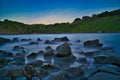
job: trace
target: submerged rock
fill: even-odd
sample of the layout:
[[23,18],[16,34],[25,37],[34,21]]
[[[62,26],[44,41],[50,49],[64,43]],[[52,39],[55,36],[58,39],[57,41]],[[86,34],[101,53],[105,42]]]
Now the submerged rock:
[[49,46],[48,46],[44,49],[47,51],[53,51],[53,49]]
[[56,56],[59,57],[65,57],[71,55],[72,51],[71,53],[71,48],[69,44],[66,42],[62,44],[56,48]]
[[6,38],[0,37],[0,45],[2,45],[2,44],[11,42],[11,40]]
[[53,53],[53,51],[48,51],[44,53],[44,58],[45,62],[52,63]]
[[98,39],[94,40],[89,40],[85,42],[84,41],[84,46],[91,47],[102,47],[103,45],[101,42],[100,44]]
[[21,41],[31,41],[31,39],[21,39]]
[[5,66],[12,60],[4,58],[0,58],[0,68]]

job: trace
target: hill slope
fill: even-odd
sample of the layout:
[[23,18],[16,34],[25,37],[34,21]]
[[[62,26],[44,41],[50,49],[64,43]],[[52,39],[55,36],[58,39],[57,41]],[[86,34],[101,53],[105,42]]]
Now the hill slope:
[[14,21],[7,20],[7,19],[3,21],[0,21],[0,34],[24,34],[41,33],[71,33],[88,32],[120,32],[120,9],[116,10],[110,12],[106,11],[102,13],[98,14],[93,14],[92,17],[88,16],[84,16],[81,20],[80,18],[76,18],[73,22],[74,23],[57,23],[52,25],[51,23],[51,25],[37,24],[30,25]]

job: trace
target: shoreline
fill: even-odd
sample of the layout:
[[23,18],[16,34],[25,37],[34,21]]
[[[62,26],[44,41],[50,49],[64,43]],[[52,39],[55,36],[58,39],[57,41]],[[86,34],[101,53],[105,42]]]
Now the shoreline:
[[31,34],[33,33],[27,34],[0,34],[1,35],[32,35],[45,34],[110,34],[114,33],[112,34],[120,33],[120,32],[83,32],[79,33],[35,33]]

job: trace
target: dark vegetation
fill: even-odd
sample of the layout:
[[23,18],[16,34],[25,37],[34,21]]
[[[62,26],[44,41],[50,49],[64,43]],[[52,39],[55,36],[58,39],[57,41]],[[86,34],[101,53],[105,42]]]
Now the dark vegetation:
[[5,19],[4,21],[0,21],[0,34],[25,34],[42,33],[73,33],[90,32],[120,32],[120,9],[112,11],[109,11],[111,12],[106,11],[99,14],[94,14],[91,16],[86,16],[82,17],[82,20],[81,18],[77,18],[71,23],[57,23],[48,25],[40,24],[34,24],[30,25],[14,21],[12,21]]

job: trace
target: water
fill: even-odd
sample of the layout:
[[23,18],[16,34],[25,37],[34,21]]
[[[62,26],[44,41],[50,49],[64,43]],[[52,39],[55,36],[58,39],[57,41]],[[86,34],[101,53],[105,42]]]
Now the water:
[[[28,38],[32,39],[32,41],[36,41],[37,38],[41,38],[42,40],[43,41],[39,42],[39,45],[34,45],[28,46],[24,44],[29,44],[29,42],[32,42],[30,41],[24,42],[11,43],[0,46],[0,49],[3,50],[10,52],[14,46],[15,45],[20,45],[24,47],[28,50],[29,53],[33,52],[37,52],[41,50],[43,50],[46,48],[44,47],[50,46],[54,49],[59,45],[62,43],[55,44],[49,45],[51,44],[44,44],[44,41],[48,39],[51,40],[52,40],[57,37],[61,37],[66,36],[70,39],[70,42],[69,43],[73,44],[71,45],[73,53],[77,50],[81,50],[86,51],[84,52],[95,50],[92,48],[86,48],[83,46],[83,42],[88,41],[86,40],[90,40],[99,39],[101,44],[102,43],[103,43],[103,47],[108,47],[106,46],[114,47],[115,51],[118,53],[120,53],[120,33],[80,33],[78,34],[33,34],[17,35],[0,35],[0,37],[8,38],[12,40],[13,38],[18,37],[20,39],[30,39]],[[77,40],[79,40],[82,42],[78,43],[74,42]]]

